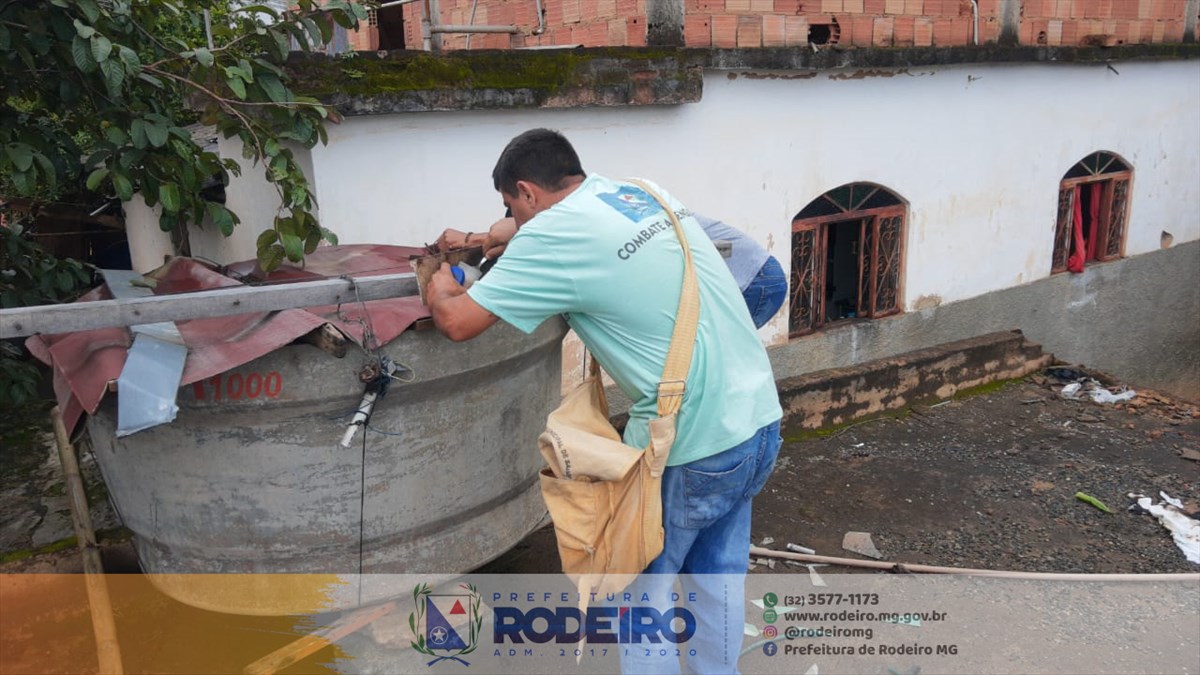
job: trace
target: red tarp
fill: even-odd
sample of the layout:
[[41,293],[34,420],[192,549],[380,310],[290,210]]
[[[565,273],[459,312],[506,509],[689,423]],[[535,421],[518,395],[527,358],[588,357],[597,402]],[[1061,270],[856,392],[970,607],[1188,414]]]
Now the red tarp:
[[[430,315],[417,296],[390,299],[301,309],[190,320],[175,323],[189,351],[180,385],[200,381],[257,359],[328,323],[333,325],[359,344],[371,349],[391,342],[415,322]],[[84,412],[94,414],[110,383],[120,376],[132,338],[128,328],[120,327],[51,335],[35,335],[24,343],[34,356],[53,368],[55,393],[68,429],[73,429]],[[304,268],[285,265],[268,277],[265,283],[284,283],[350,276],[361,277],[411,272],[408,258],[427,254],[424,248],[377,245],[324,246],[307,256]],[[175,258],[147,276],[157,279],[154,295],[166,295],[238,285],[257,268],[254,260],[227,266],[225,276],[193,258]],[[78,302],[112,299],[107,287],[102,285],[80,298]],[[374,337],[371,345],[364,345],[364,326],[368,326]]]

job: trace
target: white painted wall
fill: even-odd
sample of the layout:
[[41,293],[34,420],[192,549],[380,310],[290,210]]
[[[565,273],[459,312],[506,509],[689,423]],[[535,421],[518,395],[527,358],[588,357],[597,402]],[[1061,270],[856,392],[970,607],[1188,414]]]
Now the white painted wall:
[[[787,267],[791,217],[821,193],[848,182],[869,181],[885,185],[910,203],[905,289],[906,307],[927,295],[951,302],[1046,277],[1049,273],[1059,179],[1078,161],[1096,150],[1116,151],[1134,167],[1127,255],[1159,249],[1161,232],[1170,231],[1176,244],[1200,238],[1200,62],[1115,63],[1115,72],[1103,65],[1033,64],[942,67],[847,78],[854,72],[822,72],[803,80],[794,73],[707,74],[702,102],[682,106],[414,113],[349,118],[329,130],[329,145],[312,150],[312,171],[323,222],[346,243],[420,244],[433,241],[445,227],[481,230],[503,213],[489,174],[507,140],[526,129],[543,125],[563,131],[575,145],[587,170],[613,176],[641,175],[658,181],[695,210],[729,221],[763,242]],[[783,312],[762,333],[769,343],[785,340],[787,316]],[[242,223],[250,248],[235,257],[251,257],[258,228]]]
[[122,203],[125,214],[127,240],[129,245],[132,270],[145,274],[163,265],[165,259],[175,253],[170,233],[162,231],[158,224],[161,213],[161,204],[150,208],[140,192],[134,194],[131,201]]

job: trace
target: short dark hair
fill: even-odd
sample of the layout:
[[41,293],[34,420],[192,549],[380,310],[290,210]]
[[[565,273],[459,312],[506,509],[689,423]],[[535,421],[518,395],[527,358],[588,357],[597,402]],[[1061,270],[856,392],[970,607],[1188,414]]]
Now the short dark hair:
[[495,189],[510,195],[516,194],[516,181],[527,181],[547,190],[556,191],[562,188],[567,178],[585,175],[578,156],[569,141],[557,131],[541,128],[529,130],[512,139],[502,152],[493,170],[492,175]]

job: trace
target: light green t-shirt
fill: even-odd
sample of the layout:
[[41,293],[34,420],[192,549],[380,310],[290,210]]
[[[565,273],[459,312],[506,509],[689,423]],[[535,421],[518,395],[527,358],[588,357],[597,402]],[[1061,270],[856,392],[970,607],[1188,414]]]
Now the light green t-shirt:
[[[592,175],[561,201],[524,224],[489,273],[471,287],[467,293],[485,309],[528,334],[551,315],[564,314],[569,324],[633,404],[624,436],[625,443],[640,448],[648,444],[648,421],[657,415],[657,387],[668,350],[682,285],[684,255],[670,220],[654,199],[634,185]],[[677,422],[677,439],[667,462],[674,466],[717,454],[749,439],[760,428],[783,416],[768,357],[753,325],[743,297],[723,260],[691,213],[667,193],[658,190],[681,218],[692,254],[699,287],[701,310],[687,390]]]

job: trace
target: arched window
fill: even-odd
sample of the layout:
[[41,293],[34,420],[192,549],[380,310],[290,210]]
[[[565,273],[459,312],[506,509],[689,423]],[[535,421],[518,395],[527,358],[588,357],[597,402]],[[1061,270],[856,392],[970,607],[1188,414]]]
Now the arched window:
[[1129,206],[1129,190],[1132,173],[1131,166],[1114,153],[1100,151],[1092,154],[1077,163],[1064,175],[1060,185],[1052,265],[1052,273],[1067,271],[1082,272],[1084,265],[1090,262],[1116,259],[1123,255]]
[[852,183],[833,189],[814,200],[798,213],[792,224],[792,273],[789,333],[794,336],[810,332],[828,323],[853,319],[876,318],[900,311],[902,279],[904,229],[907,207],[903,200],[887,189],[870,183]]

